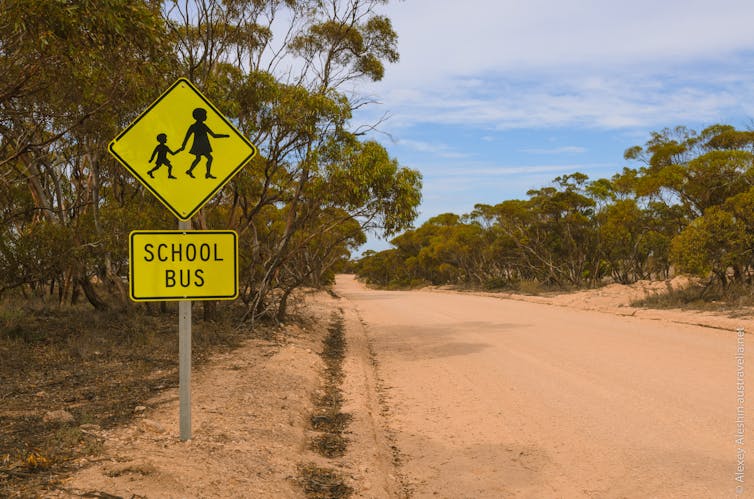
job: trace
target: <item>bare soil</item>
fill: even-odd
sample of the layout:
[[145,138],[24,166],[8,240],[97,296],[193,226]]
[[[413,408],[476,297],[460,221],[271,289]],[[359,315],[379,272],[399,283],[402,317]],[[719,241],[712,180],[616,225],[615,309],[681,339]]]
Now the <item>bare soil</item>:
[[[280,327],[251,331],[230,327],[236,322],[194,323],[193,440],[178,441],[176,316],[78,314],[74,311],[6,314],[0,327],[0,497],[350,497],[373,498],[414,497],[480,498],[515,497],[732,497],[736,455],[732,436],[735,432],[735,327],[754,331],[751,310],[740,310],[733,314],[632,308],[631,301],[681,283],[643,283],[568,294],[537,296],[458,292],[439,289],[405,292],[367,290],[349,276],[339,276],[335,294],[306,292],[292,309],[295,320]],[[72,423],[45,423],[45,413],[63,409],[75,416]],[[345,334],[329,355],[327,337],[337,328]]]
[[[99,455],[102,450],[102,440],[94,431],[98,429],[107,431],[131,420],[136,416],[135,408],[162,391],[176,386],[177,348],[176,313],[150,314],[138,307],[128,313],[116,312],[98,313],[82,306],[59,309],[43,305],[35,307],[6,305],[0,312],[0,457],[0,496],[33,496],[55,485],[60,477]],[[199,366],[205,364],[212,352],[228,352],[250,333],[230,326],[231,320],[215,322],[197,321],[194,328],[194,362]],[[49,420],[50,413],[67,415],[72,421]],[[256,332],[264,336],[269,330],[261,329]]]
[[[342,306],[356,311],[378,363],[378,372],[389,409],[386,432],[398,450],[403,487],[416,497],[465,498],[637,498],[736,497],[738,458],[736,438],[737,401],[737,326],[754,332],[752,318],[689,314],[681,311],[648,311],[631,309],[626,303],[640,290],[617,286],[596,291],[545,297],[507,296],[432,290],[403,292],[368,290],[349,276],[340,276],[335,291],[345,298]],[[754,364],[754,348],[746,348],[745,364]],[[754,462],[747,452],[743,464],[748,472]],[[745,425],[754,425],[751,411],[745,412]]]
[[301,497],[296,480],[301,456],[305,449],[307,423],[305,416],[311,406],[311,396],[318,385],[321,362],[316,352],[318,336],[307,329],[289,325],[272,340],[255,339],[246,341],[235,351],[214,355],[209,364],[195,372],[192,381],[192,439],[181,443],[178,438],[178,403],[176,390],[168,390],[144,403],[148,408],[144,416],[123,427],[101,432],[98,436],[103,440],[104,453],[94,464],[62,482],[59,497],[101,491],[120,497],[244,497],[251,493],[260,497]]
[[[203,348],[211,324],[194,324],[195,368],[192,378],[192,440],[179,442],[176,354],[174,347],[166,348],[162,340],[177,343],[174,315],[143,326],[151,340],[132,338],[128,342],[137,353],[128,358],[123,350],[96,339],[97,335],[78,322],[78,331],[89,331],[86,339],[74,342],[92,358],[88,362],[66,352],[66,360],[44,367],[56,376],[56,383],[27,379],[28,374],[46,363],[40,352],[26,344],[12,344],[31,356],[15,365],[23,372],[4,374],[14,382],[5,386],[5,404],[0,410],[3,421],[3,449],[14,449],[0,466],[0,497],[120,497],[124,498],[233,497],[397,497],[398,481],[390,449],[382,433],[381,417],[366,345],[358,335],[346,348],[344,332],[357,320],[351,311],[344,311],[330,294],[320,292],[298,297],[291,322],[279,327],[229,333],[228,323],[216,329],[226,331],[220,346]],[[75,421],[68,423],[43,423],[45,411],[62,409],[73,413]],[[328,362],[327,339],[332,330],[342,334],[337,363]],[[339,438],[335,453],[322,452],[321,441],[334,435]],[[335,394],[339,400],[334,414],[320,404]],[[337,415],[334,427],[322,427],[322,415]],[[56,431],[74,435],[54,445]],[[142,368],[136,357],[147,356],[151,361]],[[128,324],[130,329],[150,317],[140,317]],[[115,349],[105,354],[93,348]],[[87,378],[72,377],[71,370]],[[94,398],[79,394],[94,392]]]
[[558,293],[553,292],[534,295],[504,292],[489,292],[453,289],[445,287],[423,288],[425,292],[469,294],[507,300],[512,300],[543,304],[573,309],[603,312],[618,316],[625,316],[729,330],[734,330],[743,322],[754,320],[754,306],[733,306],[720,304],[719,310],[715,310],[712,303],[707,310],[695,308],[675,308],[665,307],[661,309],[634,305],[644,299],[665,295],[670,292],[685,289],[694,282],[686,276],[678,276],[665,281],[639,281],[630,285],[612,284],[600,288]]

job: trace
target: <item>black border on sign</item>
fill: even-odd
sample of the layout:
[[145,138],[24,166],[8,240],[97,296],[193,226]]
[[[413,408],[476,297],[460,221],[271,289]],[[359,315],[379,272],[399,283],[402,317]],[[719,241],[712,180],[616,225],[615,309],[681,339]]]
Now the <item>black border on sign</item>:
[[[214,300],[233,300],[237,298],[239,293],[239,286],[238,234],[232,230],[135,230],[129,233],[129,294],[132,301],[138,302],[161,301],[191,301]],[[230,295],[217,295],[158,297],[134,297],[134,267],[133,263],[134,245],[134,237],[142,234],[181,234],[189,236],[192,235],[231,234],[234,242],[233,262],[234,272],[234,294]]]
[[[146,109],[124,130],[110,142],[108,148],[110,153],[143,185],[165,206],[180,220],[187,221],[199,210],[243,168],[258,152],[258,148],[251,143],[187,78],[183,77],[177,80]],[[239,165],[232,170],[226,178],[220,181],[216,187],[185,216],[180,213],[133,168],[113,149],[117,142],[140,121],[177,86],[182,83],[186,84],[207,106],[211,108],[235,134],[251,148],[251,153],[241,161]]]

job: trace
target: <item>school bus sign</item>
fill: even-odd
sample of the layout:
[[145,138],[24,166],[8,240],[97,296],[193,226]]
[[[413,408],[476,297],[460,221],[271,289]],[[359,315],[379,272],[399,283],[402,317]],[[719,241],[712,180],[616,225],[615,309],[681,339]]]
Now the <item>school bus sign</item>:
[[242,135],[189,80],[181,77],[109,144],[109,152],[125,167],[180,220],[179,230],[151,231],[132,231],[129,240],[129,284],[131,299],[135,301],[178,300],[179,366],[179,424],[181,441],[191,439],[191,399],[190,392],[191,354],[191,300],[232,300],[238,296],[238,235],[232,231],[192,231],[190,218],[257,154],[257,148]]
[[133,231],[130,235],[130,297],[135,301],[189,300],[231,300],[236,298],[238,294],[237,234],[233,231],[193,231],[167,230],[165,231]]
[[180,220],[188,220],[257,154],[257,148],[242,135],[189,80],[181,77],[109,144],[109,151],[125,167]]

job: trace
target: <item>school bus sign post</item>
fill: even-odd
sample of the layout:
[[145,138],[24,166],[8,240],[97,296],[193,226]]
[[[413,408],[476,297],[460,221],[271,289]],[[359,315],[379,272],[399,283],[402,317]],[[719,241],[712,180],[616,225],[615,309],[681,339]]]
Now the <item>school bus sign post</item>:
[[180,440],[185,441],[191,438],[190,372],[191,368],[191,300],[232,300],[238,296],[238,235],[232,231],[192,231],[190,219],[238,173],[259,151],[188,79],[180,78],[174,83],[109,144],[108,151],[179,219],[178,231],[133,231],[130,235],[129,259],[130,295],[133,301],[178,301],[179,357],[179,414]]

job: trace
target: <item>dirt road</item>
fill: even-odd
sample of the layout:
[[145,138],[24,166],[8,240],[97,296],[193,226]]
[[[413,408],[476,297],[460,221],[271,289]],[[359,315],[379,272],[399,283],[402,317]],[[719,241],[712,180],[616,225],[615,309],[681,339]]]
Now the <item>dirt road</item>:
[[[519,497],[608,498],[678,497],[713,498],[736,497],[737,448],[736,332],[516,301],[460,294],[368,291],[350,277],[340,275],[335,288],[345,306],[357,310],[376,358],[390,409],[387,423],[403,456],[402,470],[416,497],[479,498]],[[754,498],[754,460],[745,458],[746,496]],[[754,342],[747,333],[746,365],[754,367]],[[754,429],[754,410],[747,408],[746,426]],[[747,437],[743,444],[754,454],[754,439]],[[750,333],[754,325],[743,322]]]

